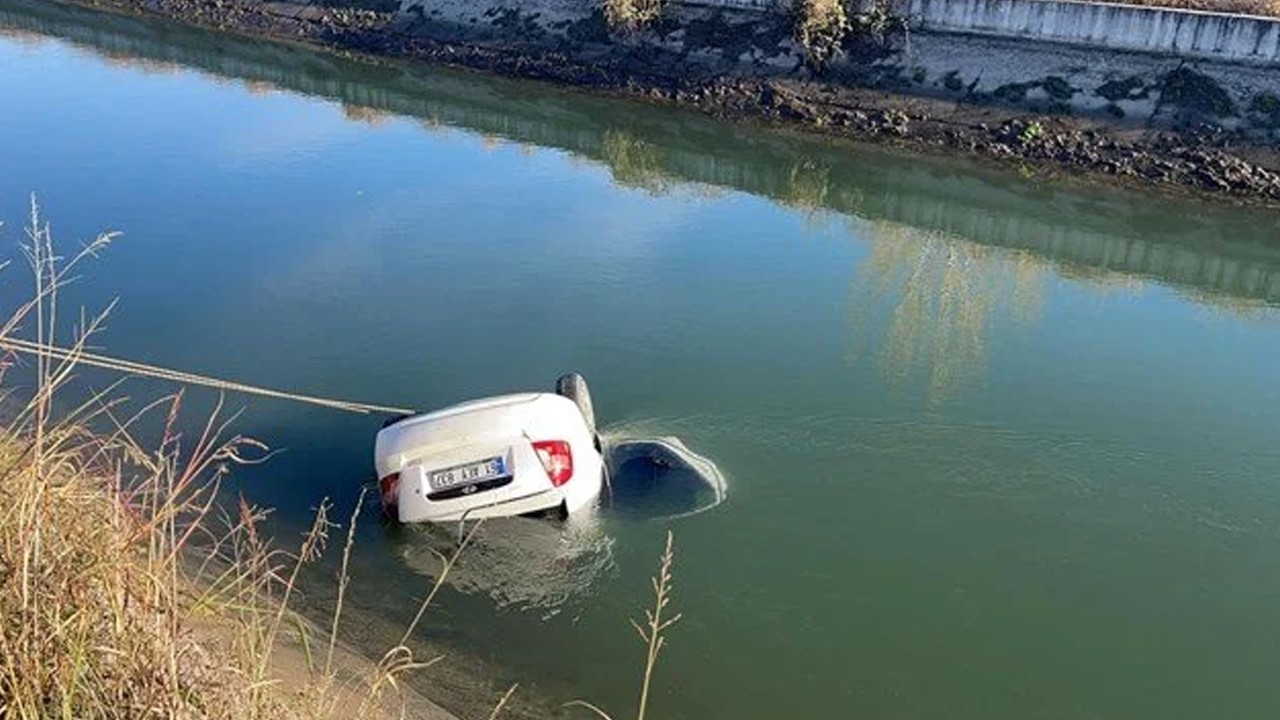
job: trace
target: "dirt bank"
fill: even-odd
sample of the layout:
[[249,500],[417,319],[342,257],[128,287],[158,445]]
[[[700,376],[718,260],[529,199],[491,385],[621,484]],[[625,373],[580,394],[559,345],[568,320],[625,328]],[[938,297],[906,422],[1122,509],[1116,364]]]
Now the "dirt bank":
[[[542,32],[535,16],[492,12],[476,27],[402,14],[380,0],[365,2],[371,9],[243,0],[57,0],[87,7],[166,17],[209,28],[323,47],[350,55],[417,59],[692,107],[730,120],[752,120],[951,155],[959,154],[995,161],[1037,174],[1064,173],[1111,178],[1126,183],[1189,190],[1237,202],[1280,206],[1280,149],[1266,142],[1244,141],[1207,124],[1184,123],[1180,129],[1157,131],[1113,124],[1101,119],[1035,113],[997,106],[983,97],[967,102],[900,94],[892,88],[861,87],[849,80],[821,79],[804,69],[775,62],[756,62],[757,73],[745,74],[707,52],[698,56],[663,53],[661,43],[611,38],[599,16],[572,23],[565,19],[563,38]],[[650,33],[703,36],[704,45],[719,47],[721,58],[753,53],[757,38],[735,34],[719,17],[685,23],[672,19]],[[774,43],[778,29],[763,25],[758,33]]]
[[[343,643],[335,645],[331,669],[332,677],[324,687],[328,695],[321,706],[332,717],[352,717],[358,714],[364,720],[459,720],[456,716],[444,710],[405,682],[371,700],[367,687],[368,679],[378,674],[376,662]],[[316,680],[314,649],[304,643],[297,631],[304,630],[312,640],[326,637],[328,630],[300,617],[295,618],[291,632],[281,635],[271,651],[270,666],[273,693],[283,704],[306,708],[316,704],[314,699]],[[205,653],[212,658],[234,657],[240,639],[234,625],[223,618],[212,616],[194,620],[187,630]]]

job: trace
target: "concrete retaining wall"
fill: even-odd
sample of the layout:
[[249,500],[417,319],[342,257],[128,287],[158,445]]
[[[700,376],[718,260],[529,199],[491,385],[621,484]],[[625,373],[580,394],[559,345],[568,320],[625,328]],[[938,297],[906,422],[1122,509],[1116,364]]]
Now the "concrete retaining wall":
[[1105,48],[1214,59],[1226,59],[1280,65],[1280,21],[1265,18],[1114,4],[1034,0],[894,0],[898,14],[907,17],[913,25],[923,30],[968,33],[1061,42]]
[[[1164,55],[1274,65],[1280,65],[1280,20],[1268,18],[1105,3],[1079,2],[1068,0],[890,0],[896,15],[907,18],[912,28],[919,30],[1035,40],[1117,50],[1137,51]],[[781,11],[787,9],[790,0],[674,0],[680,4],[762,11]],[[861,0],[865,9],[872,0]]]

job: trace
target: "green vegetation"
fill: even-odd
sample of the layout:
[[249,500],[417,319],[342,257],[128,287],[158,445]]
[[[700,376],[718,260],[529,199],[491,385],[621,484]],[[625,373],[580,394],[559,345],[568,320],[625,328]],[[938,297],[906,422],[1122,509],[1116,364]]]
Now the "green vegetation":
[[1046,132],[1044,127],[1039,121],[1032,121],[1020,132],[1019,139],[1022,145],[1026,146],[1031,145],[1044,138]]

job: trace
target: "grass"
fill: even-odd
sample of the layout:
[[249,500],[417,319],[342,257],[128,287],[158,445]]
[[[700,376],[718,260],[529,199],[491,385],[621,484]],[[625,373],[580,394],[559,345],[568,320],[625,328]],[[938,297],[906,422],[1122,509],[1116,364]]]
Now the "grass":
[[[241,499],[228,510],[218,489],[229,468],[265,455],[262,443],[230,433],[231,418],[216,409],[192,437],[181,432],[183,392],[164,397],[127,416],[113,386],[67,408],[63,392],[76,375],[76,359],[106,320],[111,308],[95,317],[81,316],[70,337],[71,357],[56,360],[37,356],[31,388],[22,399],[10,382],[0,385],[10,410],[0,430],[0,716],[7,719],[184,717],[217,718],[317,718],[350,716],[353,700],[364,716],[381,717],[392,706],[401,675],[432,663],[417,659],[405,640],[359,680],[337,680],[333,664],[357,516],[348,525],[336,609],[322,660],[312,656],[301,619],[292,610],[301,569],[325,551],[331,529],[328,502],[321,502],[310,529],[291,550],[278,547],[263,534],[266,511]],[[58,295],[81,263],[108,247],[116,236],[103,234],[70,259],[60,256],[34,201],[23,250],[32,270],[35,295],[0,326],[0,341],[30,328],[40,344],[56,345],[59,320]],[[276,673],[282,638],[302,638],[308,668],[284,693]],[[144,447],[135,428],[151,420],[162,427],[155,447]],[[420,617],[447,575],[442,574],[423,602]],[[8,355],[0,368],[11,373],[18,359]]]
[[[35,375],[25,394],[11,378],[19,359],[9,354],[0,361],[0,408],[6,408],[0,428],[0,719],[21,720],[52,718],[386,718],[406,716],[404,678],[441,658],[419,658],[411,643],[422,618],[480,526],[476,524],[450,556],[440,556],[441,569],[398,644],[354,674],[339,675],[335,660],[362,493],[346,528],[334,612],[326,631],[311,626],[293,611],[301,569],[321,556],[338,526],[330,522],[330,503],[321,501],[310,528],[288,549],[264,535],[268,511],[240,498],[228,508],[220,486],[230,468],[267,457],[266,445],[231,432],[233,419],[217,407],[191,436],[183,432],[183,392],[163,397],[128,415],[116,384],[69,405],[67,387],[77,376],[77,358],[106,322],[111,306],[97,316],[78,315],[67,358],[40,357],[22,372]],[[32,271],[34,295],[0,325],[0,343],[29,330],[43,346],[60,342],[58,295],[82,263],[108,247],[116,236],[102,234],[70,258],[59,255],[34,199],[23,249]],[[674,557],[669,535],[660,574],[655,580],[656,603],[640,633],[649,642],[639,716],[643,718],[653,671],[674,618],[666,619]],[[305,659],[301,672],[280,672],[284,639],[300,644]],[[155,446],[144,445],[138,428],[148,421],[160,426]],[[498,719],[518,689],[513,685],[495,704],[489,720]]]

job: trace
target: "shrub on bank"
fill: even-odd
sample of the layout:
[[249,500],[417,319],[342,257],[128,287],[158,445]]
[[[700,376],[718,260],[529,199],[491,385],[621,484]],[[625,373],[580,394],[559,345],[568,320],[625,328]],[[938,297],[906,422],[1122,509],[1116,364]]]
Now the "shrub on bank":
[[896,16],[889,0],[876,0],[861,4],[853,0],[793,0],[792,17],[794,39],[803,52],[810,67],[818,71],[822,71],[844,52],[846,42],[855,38],[883,43],[890,34],[906,28],[903,18]]
[[816,70],[824,69],[841,54],[845,38],[851,27],[848,14],[842,0],[795,0],[792,9],[794,39],[804,53],[807,63]]
[[606,21],[611,29],[623,32],[634,32],[654,22],[661,16],[666,0],[602,0],[602,8]]

